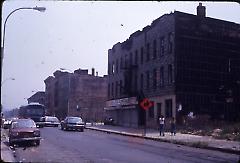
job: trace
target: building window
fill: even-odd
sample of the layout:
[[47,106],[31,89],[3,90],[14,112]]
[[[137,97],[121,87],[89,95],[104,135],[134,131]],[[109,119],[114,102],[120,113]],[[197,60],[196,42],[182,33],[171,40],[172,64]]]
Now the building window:
[[153,59],[156,59],[157,53],[157,43],[155,39],[153,42]]
[[150,81],[149,83],[150,78],[150,74],[148,70],[146,73],[146,89],[149,89]]
[[161,88],[164,84],[164,69],[163,65],[160,69],[160,86]]
[[172,99],[169,99],[165,100],[165,110],[166,116],[165,117],[167,118],[172,117]]
[[114,83],[112,83],[112,93],[111,91],[112,94],[112,98],[114,95]]
[[173,78],[172,65],[169,64],[168,67],[168,83],[171,84],[173,82]]
[[129,56],[130,57],[129,62],[130,67],[132,64],[133,66],[133,54],[131,52]]
[[162,110],[162,104],[161,103],[157,103],[157,117],[159,118],[161,114]]
[[135,74],[134,85],[134,92],[136,93],[138,89],[138,78],[137,74]]
[[160,54],[161,56],[164,55],[164,49],[165,51],[164,46],[164,42],[165,38],[163,37],[161,37],[160,42]]
[[153,71],[153,88],[156,89],[157,85],[157,70],[155,68]]
[[146,61],[147,63],[150,59],[150,45],[151,44],[147,43],[146,48]]
[[121,56],[120,63],[120,69],[123,69],[123,58]]
[[173,35],[171,31],[168,36],[168,52],[171,53],[172,53],[173,45]]
[[149,118],[154,118],[154,107],[150,107],[149,110],[148,114],[149,112]]
[[118,73],[119,67],[119,63],[117,59],[116,61],[116,73]]
[[126,53],[125,58],[125,63],[124,68],[127,68],[128,66],[128,58]]
[[144,78],[143,74],[141,74],[141,75],[140,79],[141,77],[140,81],[140,86],[141,90],[143,90]]
[[115,72],[115,65],[113,61],[112,68],[112,74],[116,73]]
[[143,64],[143,59],[144,53],[144,49],[145,48],[141,47],[141,64]]
[[122,95],[122,94],[123,90],[122,92],[123,88],[122,80],[120,80],[120,95]]
[[135,53],[135,65],[138,65],[138,50],[136,50]]
[[119,96],[118,95],[118,82],[116,82],[115,85],[115,97]]
[[108,84],[108,99],[110,96],[110,84]]
[[54,106],[57,107],[58,107],[58,98],[59,94],[58,89],[59,91],[58,87],[59,85],[58,80],[56,83],[55,81],[54,92]]

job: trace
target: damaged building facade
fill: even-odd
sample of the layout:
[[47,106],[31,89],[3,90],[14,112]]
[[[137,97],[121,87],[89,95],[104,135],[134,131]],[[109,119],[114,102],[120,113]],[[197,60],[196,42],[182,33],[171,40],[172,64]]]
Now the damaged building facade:
[[107,96],[107,76],[103,76],[103,77],[95,75],[95,71],[96,70],[92,69],[92,74],[88,74],[88,70],[82,69],[78,69],[71,73],[58,70],[54,72],[54,76],[49,76],[45,81],[46,103],[46,107],[48,111],[47,115],[52,115],[56,116],[61,119],[65,118],[67,116],[78,116],[82,117],[84,121],[102,121],[104,118],[104,108],[106,104]]
[[[108,100],[105,110],[108,116],[113,118],[116,124],[124,126],[138,127],[144,125],[151,127],[158,127],[158,116],[165,115],[166,119],[180,115],[186,115],[192,112],[195,114],[206,114],[216,118],[222,117],[223,119],[233,120],[240,116],[240,92],[240,25],[232,22],[206,17],[206,11],[204,6],[200,3],[197,9],[197,15],[174,11],[174,13],[166,14],[153,21],[151,25],[146,27],[141,31],[134,32],[125,42],[115,44],[108,52]],[[154,106],[146,111],[139,107],[139,97],[144,97],[153,102]]]

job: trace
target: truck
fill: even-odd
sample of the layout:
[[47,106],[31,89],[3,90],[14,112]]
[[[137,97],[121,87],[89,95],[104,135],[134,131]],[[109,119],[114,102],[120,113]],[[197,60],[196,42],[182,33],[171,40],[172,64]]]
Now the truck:
[[29,104],[22,106],[19,108],[18,117],[21,118],[30,118],[35,122],[37,127],[42,127],[40,128],[44,127],[45,123],[45,106],[39,103],[29,103]]

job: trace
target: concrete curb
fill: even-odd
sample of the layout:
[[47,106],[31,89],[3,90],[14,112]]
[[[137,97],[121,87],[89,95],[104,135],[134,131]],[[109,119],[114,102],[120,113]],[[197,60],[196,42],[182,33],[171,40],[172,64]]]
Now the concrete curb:
[[204,149],[213,150],[228,153],[240,155],[240,151],[239,150],[235,150],[227,148],[220,148],[209,146],[208,145],[204,146],[198,145],[192,142],[189,142],[189,143],[177,140],[170,140],[158,138],[143,136],[139,136],[141,135],[134,134],[123,132],[115,131],[104,129],[100,129],[89,127],[84,127],[87,129],[98,131],[109,133],[117,134],[118,135],[129,136],[134,137],[141,138],[149,140],[164,142],[169,143],[182,145],[192,147]]

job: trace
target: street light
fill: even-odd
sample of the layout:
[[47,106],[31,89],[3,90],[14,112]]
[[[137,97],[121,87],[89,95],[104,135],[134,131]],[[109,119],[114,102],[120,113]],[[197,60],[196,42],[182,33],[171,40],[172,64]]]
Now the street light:
[[14,80],[16,79],[11,77],[9,78],[8,78],[2,81],[4,82],[1,83],[1,87],[6,81],[10,80]]
[[3,36],[3,43],[1,49],[1,69],[3,66],[3,59],[4,53],[5,41],[6,25],[7,21],[12,14],[19,10],[35,10],[41,12],[43,12],[47,9],[44,7],[39,7],[35,6],[37,7],[21,7],[14,10],[9,14],[8,15],[6,18],[5,23],[4,21]]

